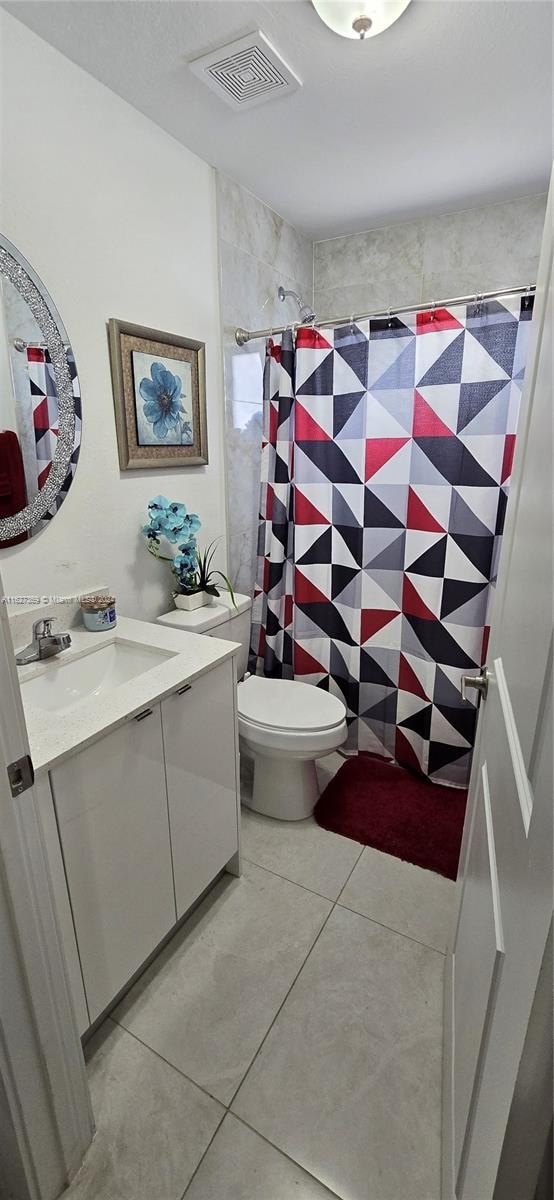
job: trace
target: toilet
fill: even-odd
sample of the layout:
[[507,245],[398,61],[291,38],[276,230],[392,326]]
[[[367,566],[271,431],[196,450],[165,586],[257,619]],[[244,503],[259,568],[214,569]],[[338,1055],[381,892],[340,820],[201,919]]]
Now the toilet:
[[[339,698],[319,688],[298,681],[249,676],[238,684],[238,721],[241,752],[254,761],[253,799],[243,802],[256,811],[277,819],[291,821],[304,819],[311,814],[319,795],[315,763],[317,759],[336,751],[347,738],[346,707]],[[175,609],[157,618],[159,623],[173,628],[234,641],[241,645],[237,660],[237,673],[240,681],[246,672],[249,646],[251,598],[235,594],[236,608],[227,593],[222,593],[216,603],[190,611]]]

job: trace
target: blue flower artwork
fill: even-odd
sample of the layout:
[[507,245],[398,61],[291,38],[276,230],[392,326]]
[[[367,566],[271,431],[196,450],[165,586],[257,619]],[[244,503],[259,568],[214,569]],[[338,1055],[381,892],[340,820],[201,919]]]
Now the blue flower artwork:
[[194,441],[192,411],[192,372],[190,363],[180,360],[155,356],[142,352],[132,351],[132,359],[135,393],[137,440],[139,445],[190,446]]

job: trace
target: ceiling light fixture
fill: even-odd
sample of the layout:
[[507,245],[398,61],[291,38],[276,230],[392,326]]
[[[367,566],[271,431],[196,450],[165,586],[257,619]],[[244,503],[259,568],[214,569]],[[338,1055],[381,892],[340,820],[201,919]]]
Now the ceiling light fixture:
[[313,6],[321,19],[331,30],[344,37],[360,40],[365,40],[384,31],[400,17],[409,5],[410,0],[351,0],[312,0]]

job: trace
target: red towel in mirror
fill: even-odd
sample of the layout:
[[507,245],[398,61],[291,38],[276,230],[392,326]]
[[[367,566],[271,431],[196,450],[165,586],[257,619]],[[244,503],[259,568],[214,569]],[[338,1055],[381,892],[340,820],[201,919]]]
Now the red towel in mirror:
[[[27,505],[27,493],[23,462],[19,441],[16,433],[9,430],[0,431],[0,519],[14,515]],[[15,545],[27,539],[28,535],[24,533],[15,537],[0,541],[0,548],[11,546]]]

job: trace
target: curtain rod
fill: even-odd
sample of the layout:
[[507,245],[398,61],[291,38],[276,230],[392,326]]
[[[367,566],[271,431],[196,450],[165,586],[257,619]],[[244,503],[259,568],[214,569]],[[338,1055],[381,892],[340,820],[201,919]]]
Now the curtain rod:
[[372,311],[334,318],[328,318],[320,321],[316,319],[306,323],[296,322],[281,326],[252,331],[239,327],[235,328],[235,340],[238,346],[242,347],[249,341],[303,328],[337,326],[352,324],[361,320],[391,317],[410,312],[432,311],[438,308],[448,308],[464,304],[475,303],[505,296],[529,294],[535,292],[536,284],[530,284],[510,288],[506,288],[443,300]]
[[[40,349],[47,350],[49,345],[45,342],[27,341],[20,337],[16,337],[12,340],[12,344],[16,351],[22,353],[29,349]],[[66,350],[71,349],[70,343],[64,341],[63,345]]]

